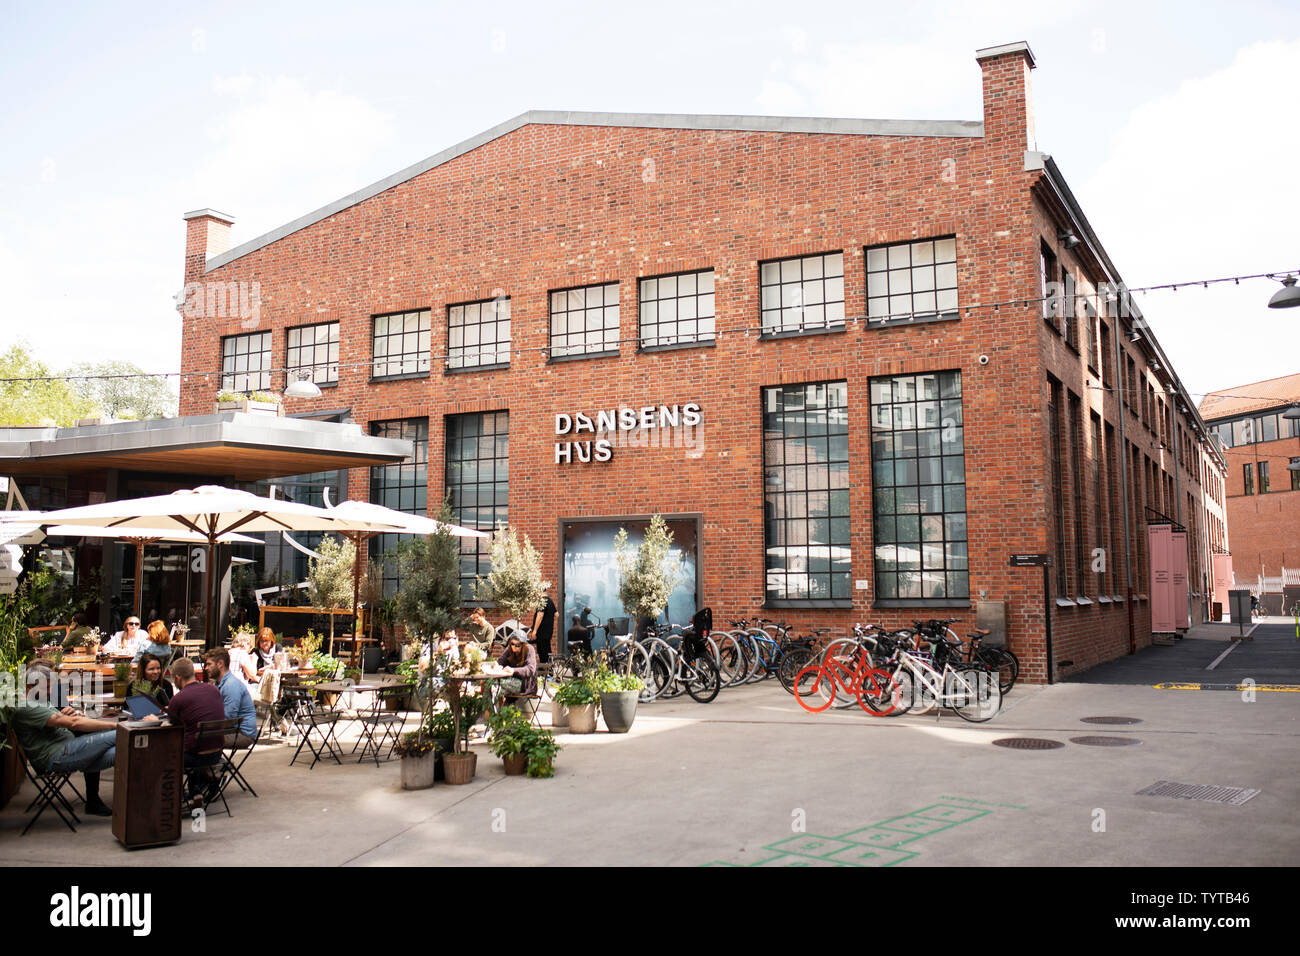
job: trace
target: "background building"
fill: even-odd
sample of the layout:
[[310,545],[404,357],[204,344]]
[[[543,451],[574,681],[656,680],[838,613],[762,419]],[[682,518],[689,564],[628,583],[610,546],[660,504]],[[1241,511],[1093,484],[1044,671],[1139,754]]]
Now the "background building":
[[1291,461],[1300,461],[1300,373],[1210,393],[1202,401],[1199,410],[1223,448],[1227,466],[1227,519],[1232,538],[1232,563],[1237,586],[1256,591],[1268,613],[1283,613],[1284,587],[1291,590],[1284,607],[1289,608],[1300,598],[1300,472],[1287,469]]
[[[460,523],[486,528],[509,520],[540,545],[567,614],[589,603],[606,617],[612,607],[609,544],[616,530],[663,512],[687,558],[688,576],[669,611],[676,622],[702,601],[718,619],[766,616],[809,626],[936,617],[988,622],[1004,633],[1032,681],[1047,676],[1042,572],[1008,566],[1012,552],[1048,555],[1056,673],[1071,673],[1150,642],[1148,522],[1172,522],[1189,530],[1185,599],[1190,620],[1204,616],[1211,575],[1211,535],[1221,530],[1220,460],[1190,399],[1137,312],[1104,292],[1122,282],[1052,159],[1034,148],[1029,47],[1019,43],[979,51],[985,104],[982,123],[530,112],[232,250],[231,217],[206,208],[187,214],[181,413],[207,410],[217,389],[277,389],[304,375],[321,385],[320,415],[346,413],[377,436],[412,440],[417,453],[405,464],[349,472],[348,493],[419,513],[448,494]],[[466,544],[465,585],[486,569],[485,547]]]

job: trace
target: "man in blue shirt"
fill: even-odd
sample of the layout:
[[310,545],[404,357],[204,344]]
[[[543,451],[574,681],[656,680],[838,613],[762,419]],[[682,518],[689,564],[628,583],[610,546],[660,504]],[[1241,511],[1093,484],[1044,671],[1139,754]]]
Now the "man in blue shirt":
[[239,731],[233,740],[227,739],[227,745],[242,749],[252,746],[257,734],[257,721],[255,707],[247,686],[243,680],[229,671],[230,661],[229,652],[222,648],[210,650],[205,654],[205,670],[209,679],[219,690],[223,699],[226,719],[240,719]]

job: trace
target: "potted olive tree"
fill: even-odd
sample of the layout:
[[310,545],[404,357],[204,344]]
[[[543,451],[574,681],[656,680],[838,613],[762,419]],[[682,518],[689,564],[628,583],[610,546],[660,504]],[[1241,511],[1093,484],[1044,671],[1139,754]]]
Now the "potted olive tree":
[[486,578],[476,578],[476,596],[478,600],[493,603],[515,620],[526,626],[551,583],[542,578],[540,553],[534,548],[526,533],[521,543],[517,530],[512,527],[499,526],[493,535],[490,547],[490,571]]
[[310,558],[307,579],[307,592],[309,600],[314,608],[326,610],[330,619],[328,652],[333,655],[335,617],[333,610],[350,607],[353,597],[353,571],[356,558],[356,548],[350,540],[340,544],[337,538],[326,536],[316,548],[317,556]]
[[[629,546],[626,528],[621,528],[615,538],[615,555],[619,578],[619,599],[625,610],[635,623],[644,618],[655,621],[668,605],[669,598],[681,577],[681,556],[672,552],[673,535],[660,515],[654,514],[640,544],[635,551]],[[627,732],[633,723],[643,682],[631,672],[633,656],[628,654],[627,671],[622,675],[610,675],[601,681],[601,707],[608,728],[613,732]]]
[[[459,701],[450,699],[460,693],[460,683],[446,680],[451,668],[443,655],[436,653],[436,643],[446,631],[453,630],[460,618],[461,599],[460,584],[460,556],[457,541],[447,528],[453,522],[449,507],[445,501],[438,520],[443,527],[427,537],[417,537],[403,544],[399,551],[400,587],[396,598],[395,617],[405,626],[408,637],[416,639],[425,646],[429,663],[430,692],[426,693],[416,740],[420,743],[431,738],[429,731],[434,719],[433,706],[438,699],[447,698],[454,712],[459,713]],[[450,750],[441,756],[448,783],[454,770],[463,773],[467,766],[471,779],[476,756],[468,751],[465,737],[453,730]]]

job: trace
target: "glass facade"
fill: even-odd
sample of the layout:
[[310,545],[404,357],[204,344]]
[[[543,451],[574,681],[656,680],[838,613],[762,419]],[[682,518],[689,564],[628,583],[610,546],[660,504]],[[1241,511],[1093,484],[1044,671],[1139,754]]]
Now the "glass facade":
[[878,600],[966,600],[969,593],[961,376],[959,371],[871,378],[870,387],[876,596]]
[[[371,434],[377,437],[407,440],[413,443],[413,455],[401,463],[370,468],[370,502],[399,511],[425,516],[427,512],[428,419],[423,418],[371,422]],[[392,555],[399,543],[411,536],[396,534],[379,534],[369,540],[369,554],[372,561],[382,564],[385,597],[395,595],[399,582],[399,572]]]
[[[446,420],[445,456],[445,483],[455,523],[474,529],[491,532],[500,524],[508,524],[509,442],[508,411],[449,416]],[[461,538],[461,589],[464,600],[473,600],[476,577],[487,575],[490,570],[490,538]]]
[[767,601],[850,600],[851,577],[847,382],[838,381],[765,388],[762,395],[763,411],[765,543],[765,586]]

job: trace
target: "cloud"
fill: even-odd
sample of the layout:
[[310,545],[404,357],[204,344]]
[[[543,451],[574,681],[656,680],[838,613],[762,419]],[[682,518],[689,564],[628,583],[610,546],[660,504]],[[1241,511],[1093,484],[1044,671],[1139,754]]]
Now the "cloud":
[[[1295,204],[1289,184],[1300,147],[1300,127],[1292,121],[1294,92],[1300,88],[1300,40],[1259,43],[1240,49],[1229,67],[1183,83],[1175,92],[1138,105],[1111,138],[1106,160],[1077,190],[1081,203],[1115,263],[1132,286],[1257,272],[1300,266],[1300,249],[1295,240]],[[1267,299],[1278,286],[1270,281],[1147,294],[1139,299],[1145,315],[1190,391],[1207,391],[1295,372],[1296,318],[1266,309]]]

